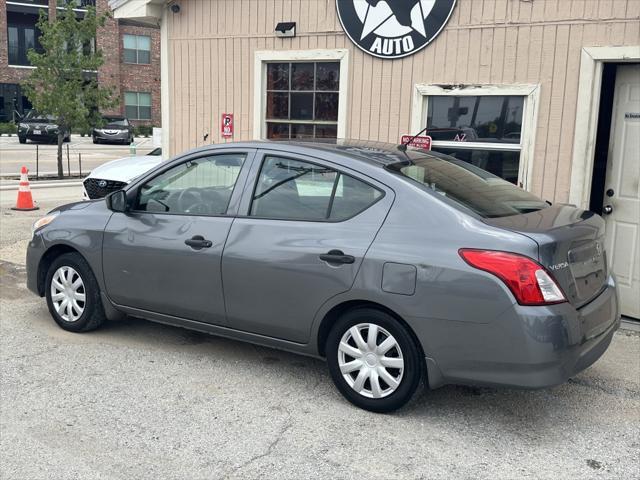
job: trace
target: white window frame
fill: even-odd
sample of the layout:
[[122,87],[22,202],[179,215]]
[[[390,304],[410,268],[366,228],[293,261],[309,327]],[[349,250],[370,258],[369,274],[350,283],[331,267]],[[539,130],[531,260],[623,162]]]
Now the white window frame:
[[256,51],[254,55],[254,87],[253,130],[253,139],[266,139],[266,109],[267,63],[280,62],[304,62],[339,61],[340,65],[337,134],[338,138],[346,138],[347,114],[348,68],[349,51],[345,49],[321,49],[313,50],[265,51]]
[[499,151],[512,151],[519,146],[520,150],[520,155],[518,177],[518,184],[526,190],[530,190],[535,144],[535,140],[540,92],[540,84],[505,84],[461,85],[450,85],[416,84],[414,90],[411,121],[411,134],[416,134],[426,126],[428,115],[428,97],[433,96],[524,96],[524,101],[520,144],[495,144],[480,142],[433,141],[433,146],[463,149],[477,149]]

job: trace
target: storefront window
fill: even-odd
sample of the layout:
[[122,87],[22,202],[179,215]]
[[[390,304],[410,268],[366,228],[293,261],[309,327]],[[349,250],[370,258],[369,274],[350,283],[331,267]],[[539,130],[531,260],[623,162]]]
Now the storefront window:
[[337,132],[339,93],[339,80],[340,66],[339,62],[280,62],[267,64],[266,99],[266,137],[272,139],[307,138],[337,138]]
[[427,134],[432,137],[434,150],[454,156],[493,173],[513,183],[518,183],[524,104],[525,96],[515,95],[468,95],[464,96],[446,95],[434,95],[428,97],[427,112]]

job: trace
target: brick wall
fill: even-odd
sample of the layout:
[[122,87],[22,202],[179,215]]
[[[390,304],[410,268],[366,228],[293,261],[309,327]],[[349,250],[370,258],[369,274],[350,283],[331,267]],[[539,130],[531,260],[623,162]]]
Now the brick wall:
[[[98,81],[100,85],[111,89],[115,98],[119,98],[121,94],[119,82],[119,63],[120,59],[119,50],[119,32],[118,21],[110,16],[106,21],[104,27],[97,32],[96,39],[97,48],[102,51],[104,63],[98,70]],[[97,11],[101,13],[108,9],[108,0],[97,0],[96,5]],[[118,114],[122,113],[121,107],[117,103],[113,108],[105,110],[105,113]]]
[[140,121],[132,120],[132,124],[143,125],[161,126],[160,97],[160,32],[159,28],[152,28],[144,26],[128,24],[123,22],[119,26],[120,36],[120,43],[119,47],[120,59],[124,60],[124,48],[122,38],[124,34],[142,35],[151,36],[151,59],[149,65],[129,64],[122,62],[119,64],[120,72],[119,85],[122,93],[121,104],[122,113],[125,111],[124,102],[124,92],[146,92],[151,93],[152,120],[148,121]]
[[[140,25],[129,22],[119,21],[113,18],[108,18],[104,27],[98,31],[96,38],[97,47],[102,51],[104,62],[98,73],[98,80],[101,86],[105,86],[111,88],[118,101],[116,105],[104,113],[119,114],[125,114],[124,97],[124,91],[149,92],[152,96],[152,119],[148,121],[131,121],[137,125],[161,126],[160,99],[160,32],[159,28]],[[18,84],[30,74],[31,69],[24,68],[8,67],[7,27],[6,0],[0,0],[0,83]],[[122,37],[124,33],[142,35],[147,35],[151,37],[151,65],[124,64],[123,45]],[[99,13],[108,10],[108,0],[96,0],[96,6]],[[48,9],[50,18],[55,18],[56,10],[56,0],[50,0]]]

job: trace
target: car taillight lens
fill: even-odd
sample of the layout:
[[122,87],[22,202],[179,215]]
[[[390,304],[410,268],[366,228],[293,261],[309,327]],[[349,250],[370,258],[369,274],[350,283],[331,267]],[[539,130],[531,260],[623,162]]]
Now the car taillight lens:
[[500,278],[508,287],[520,305],[544,305],[565,302],[566,298],[559,287],[544,267],[526,256],[507,252],[471,249],[459,249],[459,255],[472,267],[488,272]]

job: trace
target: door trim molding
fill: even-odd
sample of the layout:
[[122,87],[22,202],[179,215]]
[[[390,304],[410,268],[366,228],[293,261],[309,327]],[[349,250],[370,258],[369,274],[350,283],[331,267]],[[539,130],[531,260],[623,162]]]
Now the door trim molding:
[[618,47],[583,47],[581,56],[575,126],[569,197],[569,202],[585,210],[589,207],[595,151],[595,144],[598,119],[603,66],[604,62],[631,63],[640,62],[640,46],[622,46]]

